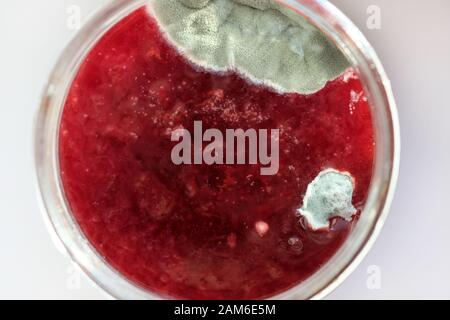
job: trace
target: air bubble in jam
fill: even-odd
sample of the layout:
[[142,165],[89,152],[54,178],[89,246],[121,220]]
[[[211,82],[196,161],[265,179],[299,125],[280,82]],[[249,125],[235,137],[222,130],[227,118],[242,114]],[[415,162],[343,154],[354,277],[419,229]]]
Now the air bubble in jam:
[[[218,74],[203,71],[192,65],[166,42],[153,18],[142,8],[132,13],[108,31],[93,48],[82,64],[68,94],[60,125],[59,152],[62,183],[71,211],[87,238],[106,261],[137,285],[163,296],[191,299],[253,299],[269,297],[285,291],[308,278],[330,259],[346,239],[355,221],[336,220],[327,232],[316,232],[302,225],[297,214],[309,183],[322,171],[329,168],[350,173],[356,182],[352,201],[359,215],[366,199],[371,178],[374,155],[373,131],[370,110],[357,74],[350,70],[313,95],[279,94],[265,87],[253,84],[234,73]],[[174,144],[170,139],[170,133],[178,128],[192,129],[196,120],[202,120],[204,128],[230,129],[280,129],[280,169],[275,176],[260,176],[260,165],[173,165],[170,155]]]

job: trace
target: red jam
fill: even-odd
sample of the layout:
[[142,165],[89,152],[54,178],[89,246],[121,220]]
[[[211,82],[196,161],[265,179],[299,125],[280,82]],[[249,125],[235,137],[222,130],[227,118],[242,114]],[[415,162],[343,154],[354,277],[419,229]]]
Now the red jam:
[[[272,296],[292,287],[309,277],[331,258],[346,239],[354,223],[336,219],[329,232],[313,232],[300,223],[297,213],[308,185],[323,169],[330,168],[350,172],[356,180],[353,203],[360,212],[368,193],[374,157],[374,142],[371,115],[361,84],[356,75],[349,73],[327,84],[325,88],[313,95],[287,94],[280,95],[267,88],[250,83],[236,74],[219,75],[196,69],[165,41],[155,21],[141,8],[121,21],[98,42],[85,59],[71,87],[61,120],[59,154],[64,191],[72,211],[82,230],[96,249],[112,266],[137,284],[159,294],[188,299],[254,299]],[[195,120],[202,120],[204,128],[280,128],[280,167],[277,175],[261,176],[259,165],[174,165],[171,159],[171,151],[176,143],[171,141],[170,134],[174,129],[182,127],[192,129]]]

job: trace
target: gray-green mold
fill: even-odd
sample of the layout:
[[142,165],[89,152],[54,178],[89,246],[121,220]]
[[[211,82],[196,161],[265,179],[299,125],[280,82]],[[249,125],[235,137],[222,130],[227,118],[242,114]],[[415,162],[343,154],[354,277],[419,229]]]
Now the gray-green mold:
[[324,34],[309,23],[300,15],[273,0],[149,0],[149,10],[153,14],[170,42],[193,63],[206,69],[219,72],[236,71],[255,83],[264,84],[280,92],[295,92],[303,94],[312,94],[323,88],[327,82],[341,75],[350,64],[338,48],[325,38]]
[[340,172],[332,169],[328,169],[321,172],[308,186],[303,202],[303,206],[299,210],[299,214],[305,218],[309,227],[314,230],[329,230],[330,219],[337,217],[350,221],[357,212],[356,208],[352,204],[352,200],[354,188],[354,184],[353,177],[349,174],[344,172]]

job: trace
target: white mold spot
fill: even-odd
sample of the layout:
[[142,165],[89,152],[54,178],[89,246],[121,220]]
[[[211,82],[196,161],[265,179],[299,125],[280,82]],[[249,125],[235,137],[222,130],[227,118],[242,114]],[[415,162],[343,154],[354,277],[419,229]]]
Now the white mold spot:
[[255,229],[257,233],[260,237],[264,237],[267,233],[269,230],[269,226],[266,222],[262,221],[259,221],[255,223]]
[[321,172],[308,186],[304,199],[302,208],[298,210],[300,216],[304,217],[309,227],[314,231],[323,230],[329,230],[330,224],[330,219],[337,217],[350,221],[357,212],[356,208],[352,204],[352,200],[354,188],[354,178],[348,173],[339,171],[332,169],[328,169]]

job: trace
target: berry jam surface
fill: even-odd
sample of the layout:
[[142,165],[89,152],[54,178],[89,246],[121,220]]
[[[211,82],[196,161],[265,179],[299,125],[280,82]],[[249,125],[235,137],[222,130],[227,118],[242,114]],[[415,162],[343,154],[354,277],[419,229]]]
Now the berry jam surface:
[[[128,16],[107,32],[88,54],[70,88],[60,126],[59,151],[61,174],[65,194],[74,216],[88,239],[107,262],[138,285],[164,296],[192,299],[254,299],[272,296],[292,287],[309,277],[331,258],[346,239],[358,217],[351,222],[336,218],[328,231],[315,232],[306,227],[297,214],[309,183],[324,169],[333,168],[351,173],[355,180],[353,203],[360,213],[365,201],[371,179],[374,154],[373,128],[369,106],[358,77],[350,70],[313,95],[279,94],[265,87],[253,84],[236,74],[216,74],[197,69],[167,43],[153,18],[142,7]],[[174,165],[171,159],[171,151],[176,143],[171,141],[171,132],[178,128],[192,129],[196,120],[202,120],[204,128],[263,128],[280,130],[280,168],[275,176],[261,176],[259,165]]]

